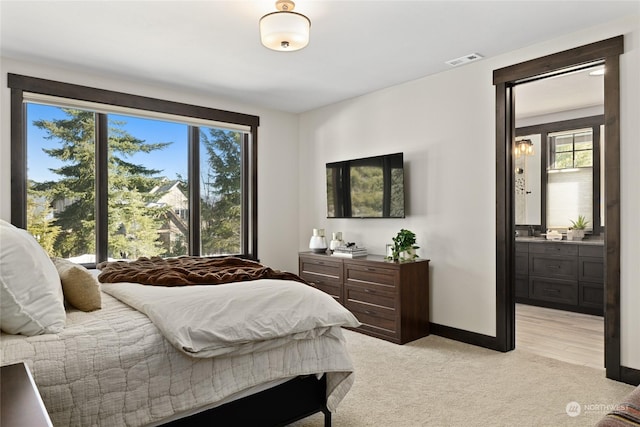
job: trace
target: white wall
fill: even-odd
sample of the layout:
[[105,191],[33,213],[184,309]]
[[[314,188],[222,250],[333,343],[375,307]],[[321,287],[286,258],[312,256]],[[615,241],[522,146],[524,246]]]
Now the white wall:
[[[621,58],[622,114],[621,120],[622,150],[622,309],[622,365],[640,369],[640,311],[631,309],[640,303],[640,241],[637,237],[640,233],[640,195],[638,191],[640,150],[637,138],[640,133],[640,97],[638,79],[640,72],[639,19],[635,16],[475,63],[450,71],[397,86],[303,114],[300,119],[299,169],[301,182],[299,195],[300,227],[299,248],[306,249],[312,228],[325,228],[327,232],[343,231],[345,239],[365,245],[373,253],[383,253],[385,246],[401,227],[416,231],[420,256],[431,259],[431,321],[437,323],[495,337],[495,92],[492,83],[492,70],[625,33],[625,53]],[[404,151],[408,189],[408,217],[403,220],[326,219],[324,168],[326,162],[399,151]]]
[[[621,34],[625,34],[625,53],[621,58],[621,94],[622,251],[621,260],[622,364],[640,370],[639,310],[640,282],[640,192],[636,189],[640,178],[640,145],[637,140],[640,130],[640,37],[639,20],[636,16],[516,51],[303,114],[298,118],[293,115],[239,104],[222,99],[162,86],[154,86],[93,73],[85,73],[0,57],[0,218],[10,218],[10,128],[8,72],[246,113],[260,115],[259,143],[259,257],[274,268],[297,271],[297,251],[307,247],[312,228],[325,228],[327,232],[342,231],[346,239],[367,246],[372,253],[381,253],[401,227],[416,231],[421,256],[431,259],[431,322],[495,336],[495,222],[494,89],[492,85],[492,70]],[[401,220],[326,220],[324,164],[331,161],[399,151],[405,152],[408,218]]]
[[10,90],[7,86],[7,73],[12,73],[140,95],[260,116],[260,126],[258,130],[259,219],[258,254],[262,261],[275,268],[292,271],[297,271],[297,191],[297,168],[293,165],[297,164],[297,115],[258,108],[204,95],[166,87],[149,85],[136,81],[128,81],[94,73],[90,74],[5,58],[1,58],[0,69],[2,77],[0,103],[0,219],[10,220]]

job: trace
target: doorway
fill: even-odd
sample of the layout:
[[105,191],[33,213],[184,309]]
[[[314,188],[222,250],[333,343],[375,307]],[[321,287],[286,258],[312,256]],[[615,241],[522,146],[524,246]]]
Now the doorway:
[[[514,196],[516,236],[515,286],[516,348],[555,359],[600,369],[604,369],[604,275],[603,262],[604,250],[602,206],[604,202],[601,177],[604,146],[604,65],[595,63],[592,67],[515,85],[515,101]],[[566,236],[561,243],[546,242],[545,233],[548,229],[557,230]],[[580,215],[584,218],[586,237],[569,229]],[[571,256],[572,251],[578,252],[581,256]]]
[[496,90],[496,340],[500,350],[509,351],[515,348],[515,309],[513,284],[515,280],[515,237],[514,165],[512,146],[515,139],[515,85],[585,68],[601,61],[607,69],[604,78],[605,148],[605,192],[607,199],[605,214],[605,236],[604,240],[605,254],[605,365],[607,378],[621,381],[620,349],[620,151],[619,99],[620,95],[619,74],[619,57],[623,52],[623,35],[493,71]]

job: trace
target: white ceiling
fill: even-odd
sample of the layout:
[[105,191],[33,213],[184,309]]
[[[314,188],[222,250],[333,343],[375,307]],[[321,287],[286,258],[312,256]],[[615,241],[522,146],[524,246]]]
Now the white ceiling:
[[490,57],[639,12],[640,1],[427,1],[297,0],[296,10],[312,19],[310,46],[300,51],[285,53],[268,50],[259,43],[258,21],[261,16],[275,10],[275,0],[141,1],[60,1],[0,0],[0,47],[2,56],[75,69],[89,73],[108,74],[128,80],[171,86],[179,89],[226,97],[242,102],[290,112],[302,112],[404,82],[451,69],[445,61],[475,52]]
[[574,110],[584,109],[594,107],[604,107],[604,75],[590,75],[592,71],[604,69],[604,65],[600,65],[578,71],[547,78],[515,86],[515,93],[516,119],[521,119]]

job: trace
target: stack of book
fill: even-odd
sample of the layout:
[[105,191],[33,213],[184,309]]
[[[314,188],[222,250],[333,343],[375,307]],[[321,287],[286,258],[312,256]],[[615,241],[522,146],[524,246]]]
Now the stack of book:
[[332,256],[334,256],[350,258],[361,257],[367,256],[368,253],[366,248],[364,248],[353,246],[339,246],[334,249]]

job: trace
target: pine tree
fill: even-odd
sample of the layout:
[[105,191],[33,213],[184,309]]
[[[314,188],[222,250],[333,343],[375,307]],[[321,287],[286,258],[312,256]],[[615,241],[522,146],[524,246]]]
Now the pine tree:
[[48,198],[46,192],[39,192],[33,189],[33,182],[29,181],[27,184],[29,197],[27,199],[27,231],[34,236],[43,249],[51,256],[56,256],[60,255],[54,250],[54,244],[60,232],[60,227],[53,225],[53,210],[51,207],[51,202]]
[[[34,184],[33,191],[47,195],[52,201],[64,205],[57,214],[54,223],[61,229],[53,245],[54,252],[64,257],[95,253],[95,116],[93,112],[71,109],[62,109],[67,117],[62,119],[33,121],[33,126],[48,131],[47,139],[58,143],[57,148],[43,149],[48,155],[61,161],[62,166],[50,170],[61,179]],[[140,152],[146,153],[165,148],[169,143],[148,143],[129,134],[122,127],[124,122],[110,121],[108,171],[109,177],[108,202],[109,256],[155,256],[163,251],[157,239],[157,230],[161,221],[161,214],[158,208],[148,208],[147,203],[150,199],[149,191],[159,182],[158,171],[126,161],[128,157]]]
[[242,133],[238,132],[211,128],[208,137],[202,132],[201,139],[206,151],[208,168],[203,175],[204,192],[201,196],[202,202],[202,229],[201,233],[202,245],[202,253],[207,255],[216,254],[240,254],[241,224],[241,151]]

